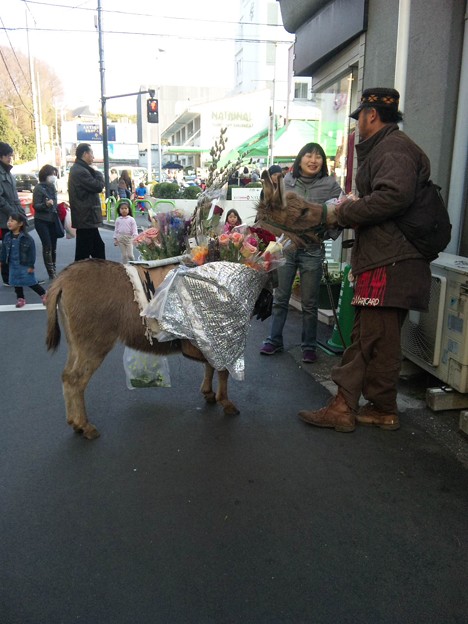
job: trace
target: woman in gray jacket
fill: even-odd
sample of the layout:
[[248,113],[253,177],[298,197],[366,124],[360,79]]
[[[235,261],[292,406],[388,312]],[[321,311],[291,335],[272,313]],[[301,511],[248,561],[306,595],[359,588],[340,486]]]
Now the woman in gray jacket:
[[[295,276],[298,270],[301,278],[302,334],[301,345],[304,363],[312,363],[316,361],[316,343],[318,312],[318,297],[322,271],[323,251],[321,242],[317,239],[306,247],[290,249],[285,252],[286,263],[278,269],[278,286],[275,290],[270,334],[259,352],[264,355],[272,355],[283,350],[283,328],[287,318],[290,297]],[[316,143],[308,143],[299,152],[292,167],[292,171],[286,174],[284,181],[286,191],[292,191],[314,203],[324,203],[330,199],[339,197],[343,191],[334,178],[328,175],[326,156],[322,147]]]

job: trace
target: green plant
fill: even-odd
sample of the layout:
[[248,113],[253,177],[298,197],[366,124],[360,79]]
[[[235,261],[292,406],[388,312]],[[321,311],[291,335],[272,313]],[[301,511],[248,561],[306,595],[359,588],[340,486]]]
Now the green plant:
[[246,183],[245,188],[260,188],[263,186],[261,182],[251,182],[247,184]]
[[181,193],[180,189],[178,185],[173,183],[164,182],[153,186],[151,193],[154,197],[162,199],[177,199],[181,197]]
[[[329,271],[329,278],[328,282],[332,285],[338,285],[342,283],[343,277],[343,271]],[[297,272],[293,282],[293,288],[300,286],[300,277],[299,272]],[[324,274],[321,279],[321,284],[325,285],[327,283]]]
[[327,281],[331,284],[341,284],[343,280],[343,271],[330,271],[328,275],[329,279],[327,280],[326,281],[325,276],[322,276],[321,283],[327,283]]
[[182,198],[191,200],[193,199],[197,199],[200,194],[202,191],[200,187],[196,186],[189,186],[184,189],[182,194]]

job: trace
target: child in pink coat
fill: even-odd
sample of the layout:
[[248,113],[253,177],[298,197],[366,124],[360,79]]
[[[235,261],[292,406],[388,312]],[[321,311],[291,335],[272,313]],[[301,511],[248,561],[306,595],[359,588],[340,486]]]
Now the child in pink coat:
[[122,254],[122,262],[125,264],[134,259],[133,246],[133,240],[138,234],[136,222],[134,218],[133,218],[131,205],[129,200],[121,200],[118,205],[117,209],[119,216],[116,220],[114,232],[114,245],[119,247]]

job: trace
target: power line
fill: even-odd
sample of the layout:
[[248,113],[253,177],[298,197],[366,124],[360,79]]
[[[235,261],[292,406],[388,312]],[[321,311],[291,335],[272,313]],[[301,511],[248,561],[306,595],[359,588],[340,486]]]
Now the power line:
[[[153,17],[158,19],[171,20],[176,20],[190,22],[203,22],[217,24],[229,24],[238,25],[242,23],[237,21],[213,20],[209,19],[174,16],[164,16],[148,13],[139,13],[126,11],[101,9],[102,13],[129,15],[139,17]],[[27,5],[35,4],[53,8],[61,8],[71,10],[76,10],[96,12],[96,9],[91,7],[84,7],[80,5],[73,6],[55,3],[50,3],[37,0],[19,0]],[[251,26],[257,26],[280,27],[284,29],[283,24],[252,22],[246,22],[242,25]]]
[[[242,37],[230,37],[222,36],[216,37],[212,36],[208,37],[199,37],[191,35],[187,36],[178,34],[156,33],[129,31],[103,30],[102,33],[110,35],[122,35],[139,36],[175,38],[186,40],[207,41],[229,41],[249,43],[264,43],[287,44],[292,44],[291,40],[265,39],[258,39]],[[77,29],[69,29],[39,28],[29,28],[29,31],[38,32],[68,33],[83,34],[95,34],[95,30]],[[0,30],[11,31],[23,31],[28,29],[24,27],[2,27]]]
[[[26,83],[29,87],[31,86],[29,81],[25,74],[17,56],[10,39],[7,32],[5,32],[6,35],[12,51],[14,56],[23,75],[26,81]],[[2,18],[0,15],[0,20],[4,28],[4,23]]]
[[3,61],[8,74],[15,90],[18,96],[26,111],[33,117],[33,113],[29,110],[22,98],[21,94],[19,92],[8,67],[6,60],[0,47],[0,55]]

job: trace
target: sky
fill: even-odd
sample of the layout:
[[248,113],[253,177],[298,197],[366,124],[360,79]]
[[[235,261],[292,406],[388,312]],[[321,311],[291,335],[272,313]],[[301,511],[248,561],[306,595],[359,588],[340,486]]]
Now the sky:
[[[178,0],[174,1],[148,0],[101,0],[105,80],[104,96],[111,96],[138,91],[141,86],[176,85],[233,86],[234,74],[234,39],[238,34],[239,0]],[[63,84],[64,98],[56,104],[71,107],[89,103],[99,110],[101,93],[97,17],[97,0],[3,0],[0,16],[0,44],[28,54],[28,31],[30,53],[50,65]],[[135,97],[108,100],[108,111],[135,114]]]

